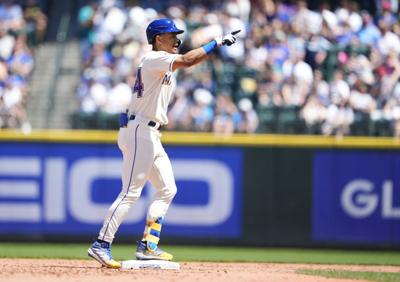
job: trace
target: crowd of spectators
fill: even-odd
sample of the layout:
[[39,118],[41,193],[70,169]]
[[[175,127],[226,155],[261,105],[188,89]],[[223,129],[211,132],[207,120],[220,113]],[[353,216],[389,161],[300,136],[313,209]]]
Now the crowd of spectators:
[[240,0],[208,1],[182,0],[170,5],[154,6],[154,1],[132,1],[103,0],[81,7],[79,17],[83,65],[80,84],[76,94],[81,103],[81,113],[88,115],[101,112],[109,115],[118,114],[129,102],[135,78],[136,68],[142,55],[151,49],[146,40],[145,31],[147,24],[153,19],[160,17],[171,17],[180,29],[184,29],[182,53],[206,43],[213,38],[233,30],[241,29],[237,43],[230,47],[223,47],[213,54],[211,60],[192,68],[181,70],[177,73],[177,88],[169,112],[169,124],[167,129],[187,131],[211,131],[224,134],[236,132],[250,133],[259,132],[300,133],[335,135],[359,134],[364,135],[391,135],[400,136],[400,30],[397,1],[377,0],[375,14],[361,9],[356,1],[342,1],[336,8],[322,2],[318,9],[310,10],[306,1]]
[[0,128],[20,128],[25,132],[29,132],[31,128],[26,111],[26,104],[28,97],[28,88],[29,80],[34,66],[34,62],[32,52],[32,46],[40,42],[43,38],[47,22],[46,16],[41,11],[35,0],[29,0],[20,2],[9,0],[4,0],[0,2]]

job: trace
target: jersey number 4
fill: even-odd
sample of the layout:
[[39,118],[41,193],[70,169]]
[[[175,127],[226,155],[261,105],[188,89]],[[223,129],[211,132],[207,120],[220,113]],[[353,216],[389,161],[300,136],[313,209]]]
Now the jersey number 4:
[[143,97],[144,86],[142,81],[141,72],[141,68],[138,68],[137,73],[136,80],[133,89],[133,93],[137,93],[137,97],[139,98]]

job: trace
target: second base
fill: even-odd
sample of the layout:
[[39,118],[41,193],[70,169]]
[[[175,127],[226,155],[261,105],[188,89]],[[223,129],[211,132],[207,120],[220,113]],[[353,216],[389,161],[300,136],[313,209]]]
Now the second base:
[[124,269],[161,269],[174,270],[178,270],[181,268],[180,267],[179,263],[169,261],[157,260],[128,260],[124,261],[121,261],[121,268]]

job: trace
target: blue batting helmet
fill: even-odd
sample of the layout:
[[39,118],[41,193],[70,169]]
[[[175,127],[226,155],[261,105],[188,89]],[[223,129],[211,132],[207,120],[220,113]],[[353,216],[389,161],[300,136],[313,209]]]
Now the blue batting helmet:
[[162,18],[164,19],[157,19],[151,22],[148,26],[146,30],[147,39],[149,44],[152,44],[155,37],[157,35],[165,33],[175,33],[180,34],[184,32],[184,31],[177,28],[175,24],[172,20],[167,18]]

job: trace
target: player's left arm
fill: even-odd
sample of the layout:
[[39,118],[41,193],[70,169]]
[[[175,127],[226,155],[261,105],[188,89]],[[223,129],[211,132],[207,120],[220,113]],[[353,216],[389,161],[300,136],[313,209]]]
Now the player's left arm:
[[237,34],[240,30],[228,34],[223,37],[219,39],[215,39],[201,47],[192,50],[183,55],[177,55],[172,65],[172,72],[180,68],[187,68],[197,64],[204,60],[211,53],[220,46],[225,45],[229,46],[235,43],[236,39],[235,34]]

